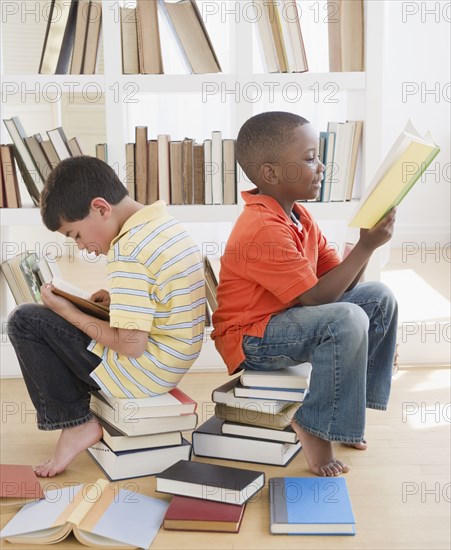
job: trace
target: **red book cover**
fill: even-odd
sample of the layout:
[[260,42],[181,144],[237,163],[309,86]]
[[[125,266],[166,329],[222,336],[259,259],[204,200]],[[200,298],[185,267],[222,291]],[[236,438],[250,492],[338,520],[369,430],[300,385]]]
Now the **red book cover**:
[[0,464],[0,503],[2,510],[8,511],[14,508],[18,508],[27,503],[36,501],[44,498],[44,493],[39,481],[32,467],[28,465],[20,465]]
[[209,531],[219,531],[238,532],[244,512],[245,504],[241,505],[237,505],[194,498],[179,496],[174,496],[166,513],[164,520],[164,529],[171,529]]

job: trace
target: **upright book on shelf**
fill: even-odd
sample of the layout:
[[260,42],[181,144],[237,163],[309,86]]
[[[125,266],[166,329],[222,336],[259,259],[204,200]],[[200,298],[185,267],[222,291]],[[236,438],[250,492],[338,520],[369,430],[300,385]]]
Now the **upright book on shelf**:
[[158,13],[158,5],[156,0],[150,2],[147,0],[137,0],[136,9],[138,54],[140,74],[159,74],[163,73],[163,69],[159,28]]

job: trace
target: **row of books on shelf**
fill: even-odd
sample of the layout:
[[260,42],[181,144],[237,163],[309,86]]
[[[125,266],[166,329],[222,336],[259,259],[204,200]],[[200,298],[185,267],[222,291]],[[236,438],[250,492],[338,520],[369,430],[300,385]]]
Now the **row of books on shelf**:
[[100,50],[100,40],[102,24],[102,0],[51,0],[46,30],[39,67],[39,74],[95,74]]
[[223,139],[221,131],[212,131],[211,138],[198,143],[190,137],[179,140],[171,140],[169,135],[161,134],[155,139],[148,139],[148,126],[137,126],[135,130],[135,143],[126,143],[126,164],[127,168],[126,183],[130,196],[143,204],[150,204],[159,199],[171,205],[208,204],[237,204],[237,166],[235,152],[235,139]]
[[[221,72],[221,66],[206,28],[196,0],[136,0],[135,6],[120,6],[120,25],[122,56],[122,69],[124,74],[160,74],[164,73],[160,31],[159,10],[168,25],[188,72],[200,74]],[[86,0],[52,0],[39,69],[41,74],[95,74],[98,57],[102,22],[102,1]],[[308,63],[300,25],[301,13],[295,0],[252,0],[253,16],[245,19],[256,22],[266,72],[308,72]],[[364,37],[363,0],[339,0],[331,3],[328,9],[329,58],[331,71],[362,71],[364,60],[363,41]]]

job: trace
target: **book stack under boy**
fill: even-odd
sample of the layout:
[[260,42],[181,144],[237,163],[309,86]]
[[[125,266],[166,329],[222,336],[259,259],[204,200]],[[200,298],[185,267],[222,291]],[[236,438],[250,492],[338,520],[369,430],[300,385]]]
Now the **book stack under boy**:
[[164,528],[174,530],[238,532],[243,518],[246,502],[254,496],[265,485],[265,473],[258,471],[184,460],[181,460],[156,476],[156,491],[174,495],[165,515],[163,523]]
[[243,371],[241,375],[214,390],[212,394],[212,400],[215,404],[215,414],[193,432],[192,442],[195,455],[209,457],[282,466],[286,466],[302,447],[290,424],[291,420],[302,402],[308,390],[311,367],[310,363],[303,363],[299,365],[270,372],[262,371]]
[[191,444],[183,437],[181,432],[194,429],[197,423],[196,402],[179,389],[175,388],[166,394],[153,397],[122,399],[111,397],[100,391],[93,393],[91,397],[91,409],[98,418],[103,428],[103,437],[99,442],[89,448],[88,452],[112,481],[116,480],[157,474],[182,459],[190,460],[191,453]]

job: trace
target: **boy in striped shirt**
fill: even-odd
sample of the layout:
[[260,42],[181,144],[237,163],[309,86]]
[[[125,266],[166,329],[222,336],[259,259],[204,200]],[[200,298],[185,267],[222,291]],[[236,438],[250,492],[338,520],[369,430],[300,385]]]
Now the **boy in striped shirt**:
[[96,158],[82,156],[63,160],[50,174],[41,197],[41,216],[47,228],[74,239],[80,250],[107,255],[110,290],[97,291],[90,299],[110,306],[110,321],[102,321],[82,312],[67,300],[54,294],[51,285],[43,285],[41,292],[43,304],[23,304],[13,311],[8,321],[8,332],[16,352],[29,393],[37,412],[38,428],[45,430],[63,429],[53,457],[35,468],[40,477],[51,477],[63,471],[78,454],[99,440],[102,433],[101,427],[89,409],[90,391],[99,389],[111,396],[122,398],[154,396],[168,392],[175,387],[199,355],[203,339],[205,303],[204,282],[201,254],[197,246],[178,221],[168,214],[163,200],[146,207],[131,198],[111,167]]

